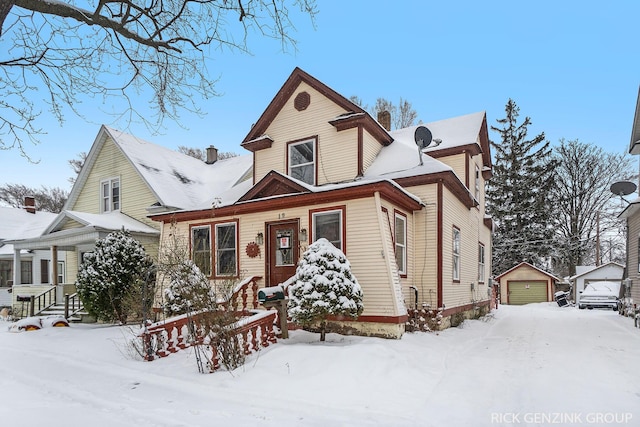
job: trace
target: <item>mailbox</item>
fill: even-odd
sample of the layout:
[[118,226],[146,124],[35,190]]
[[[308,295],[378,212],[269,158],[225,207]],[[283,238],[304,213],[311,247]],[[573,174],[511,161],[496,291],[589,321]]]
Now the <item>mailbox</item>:
[[258,299],[260,303],[262,303],[270,301],[283,300],[285,299],[284,290],[282,286],[279,285],[277,286],[263,288],[258,291]]

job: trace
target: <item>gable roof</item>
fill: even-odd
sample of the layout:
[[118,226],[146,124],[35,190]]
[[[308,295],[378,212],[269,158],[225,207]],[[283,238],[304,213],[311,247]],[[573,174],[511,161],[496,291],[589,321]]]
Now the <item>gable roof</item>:
[[103,146],[109,137],[118,147],[156,198],[158,206],[176,209],[190,209],[199,207],[212,191],[223,191],[231,187],[246,174],[252,165],[251,155],[238,156],[220,160],[212,164],[208,164],[185,154],[154,144],[119,130],[102,125],[70,194],[65,209],[73,206],[80,194]]
[[48,212],[38,211],[34,214],[28,212],[23,208],[0,207],[0,254],[13,254],[13,244],[3,244],[4,241],[12,241],[37,237],[42,233],[57,216],[57,214]]
[[575,275],[570,277],[569,280],[574,280],[580,277],[594,272],[610,266],[616,266],[623,270],[625,269],[625,266],[616,262],[612,261],[605,264],[598,266],[583,266],[584,270],[579,273]]
[[629,153],[635,155],[640,154],[640,89],[639,87],[638,95],[633,123],[632,127],[630,143],[629,149]]
[[495,281],[499,281],[500,278],[512,272],[517,269],[527,266],[543,274],[556,281],[561,281],[561,279],[557,277],[552,274],[538,268],[531,264],[527,262],[521,262],[521,263],[515,266],[499,275],[494,278]]
[[362,126],[366,129],[384,145],[391,143],[393,139],[387,131],[363,109],[304,71],[296,67],[241,143],[240,145],[250,151],[261,149],[269,145],[269,140],[266,136],[265,132],[282,108],[288,101],[302,82],[307,84],[340,107],[345,110],[345,114],[338,116],[329,122],[339,130]]
[[76,211],[63,211],[57,217],[42,234],[49,234],[61,230],[61,228],[69,219],[78,222],[83,226],[106,231],[116,231],[123,228],[130,232],[154,234],[159,234],[158,230],[147,225],[129,216],[118,211],[100,214],[94,214]]
[[482,153],[483,157],[483,166],[486,168],[492,168],[486,118],[486,112],[482,111],[465,115],[418,125],[396,130],[390,132],[391,136],[396,140],[403,140],[415,145],[414,133],[419,126],[427,127],[432,134],[434,140],[438,139],[442,141],[439,145],[426,148],[422,151],[428,154],[432,157],[437,158],[460,152],[462,149],[466,149],[474,155]]

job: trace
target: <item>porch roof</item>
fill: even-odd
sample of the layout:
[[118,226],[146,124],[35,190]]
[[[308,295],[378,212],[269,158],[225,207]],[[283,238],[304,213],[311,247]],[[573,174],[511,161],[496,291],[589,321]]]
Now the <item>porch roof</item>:
[[[32,238],[12,240],[6,242],[13,244],[15,249],[48,249],[52,246],[57,246],[59,250],[75,250],[76,246],[92,244],[97,240],[104,238],[107,234],[124,228],[134,236],[160,236],[160,231],[119,212],[114,212],[107,214],[94,214],[72,211],[63,211],[41,236]],[[64,230],[59,229],[66,219],[71,219],[81,224],[81,227]]]

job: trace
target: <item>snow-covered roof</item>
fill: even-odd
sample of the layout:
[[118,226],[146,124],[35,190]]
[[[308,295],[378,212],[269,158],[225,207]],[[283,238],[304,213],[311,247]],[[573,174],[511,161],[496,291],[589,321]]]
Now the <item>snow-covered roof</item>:
[[221,159],[212,164],[208,164],[200,160],[179,152],[152,143],[122,131],[103,125],[100,130],[86,160],[85,165],[79,175],[67,201],[66,209],[73,206],[83,187],[105,141],[110,138],[135,169],[157,199],[157,206],[174,209],[195,209],[203,205],[206,200],[213,199],[215,195],[226,191],[247,175],[252,166],[252,154]]
[[13,245],[8,244],[2,245],[2,241],[32,238],[40,236],[43,231],[53,222],[57,215],[54,213],[38,211],[34,214],[28,212],[23,208],[0,207],[0,254],[13,254]]
[[442,120],[409,127],[389,132],[395,140],[403,140],[416,146],[414,137],[415,131],[419,126],[424,126],[430,131],[434,140],[438,139],[442,141],[439,145],[424,149],[426,153],[473,144],[479,144],[478,137],[480,133],[485,115],[484,111],[465,115]]
[[410,176],[414,176],[449,171],[454,171],[451,167],[431,157],[426,154],[422,154],[422,165],[418,149],[413,139],[413,132],[409,132],[394,137],[394,142],[382,148],[375,160],[365,172],[364,177],[369,179],[376,178],[381,178],[392,179]]
[[605,264],[598,266],[576,266],[576,274],[568,279],[570,280],[574,280],[579,277],[595,271],[604,269],[604,268],[612,266],[614,267],[618,267],[620,270],[624,270],[625,266],[616,262],[611,261]]
[[635,215],[639,212],[640,212],[640,197],[635,197],[625,208],[618,216],[618,217],[623,219],[627,219]]
[[58,218],[69,218],[74,220],[85,226],[90,226],[101,229],[108,230],[118,230],[123,228],[128,231],[155,234],[159,234],[158,230],[132,218],[118,211],[100,214],[95,214],[76,211],[63,211]]
[[500,274],[493,279],[499,282],[502,277],[512,272],[517,269],[524,267],[528,267],[537,271],[560,283],[561,279],[552,274],[541,269],[527,262],[522,262]]
[[157,196],[160,203],[164,206],[186,209],[194,209],[202,206],[203,201],[214,198],[216,193],[221,193],[231,188],[252,167],[252,155],[245,155],[219,160],[212,164],[208,164],[198,159],[146,141],[121,131],[105,126],[106,130],[114,141],[122,150],[142,177]]

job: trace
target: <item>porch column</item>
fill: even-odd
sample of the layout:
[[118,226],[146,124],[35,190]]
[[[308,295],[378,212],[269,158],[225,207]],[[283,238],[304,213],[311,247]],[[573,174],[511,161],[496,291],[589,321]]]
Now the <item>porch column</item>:
[[14,286],[16,285],[20,285],[21,283],[21,257],[20,250],[18,249],[14,249],[13,266],[13,282]]
[[51,282],[53,286],[57,286],[58,284],[58,270],[57,261],[58,263],[57,254],[57,246],[53,245],[52,247],[51,245],[51,253],[52,265],[51,272],[52,276],[51,278]]

